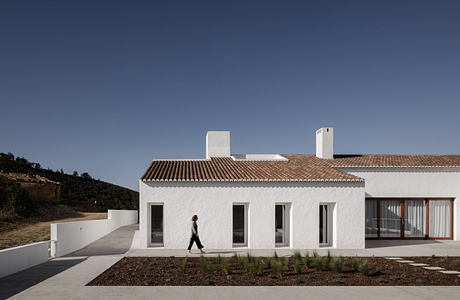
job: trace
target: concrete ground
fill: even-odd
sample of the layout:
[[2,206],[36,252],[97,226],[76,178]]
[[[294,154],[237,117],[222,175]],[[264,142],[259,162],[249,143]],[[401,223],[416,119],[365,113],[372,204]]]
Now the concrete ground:
[[[15,299],[126,299],[130,298],[143,299],[249,299],[313,299],[392,299],[398,298],[409,299],[457,299],[460,294],[460,287],[322,287],[188,287],[167,287],[161,286],[153,287],[104,287],[86,286],[87,283],[125,256],[135,256],[140,255],[147,256],[185,256],[185,250],[146,249],[148,250],[135,249],[137,234],[137,225],[131,225],[120,228],[88,246],[65,257],[53,259],[48,262],[0,279],[0,299],[11,297]],[[405,242],[401,241],[373,241],[367,244],[368,249],[360,250],[330,250],[335,255],[372,255],[395,256],[434,255],[460,255],[460,242],[450,241],[446,242],[428,241]],[[214,251],[210,250],[208,255],[233,255],[233,250],[226,250]],[[250,251],[255,255],[273,255],[273,250]],[[290,249],[276,249],[280,255],[289,255],[294,251]],[[245,249],[240,249],[238,253],[245,253]]]

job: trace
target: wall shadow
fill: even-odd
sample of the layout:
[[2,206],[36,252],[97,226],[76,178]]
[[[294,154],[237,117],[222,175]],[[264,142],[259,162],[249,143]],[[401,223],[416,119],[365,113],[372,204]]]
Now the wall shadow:
[[86,258],[76,258],[72,259],[67,259],[51,260],[16,273],[0,278],[0,299],[5,299],[13,296],[41,282],[86,260]]

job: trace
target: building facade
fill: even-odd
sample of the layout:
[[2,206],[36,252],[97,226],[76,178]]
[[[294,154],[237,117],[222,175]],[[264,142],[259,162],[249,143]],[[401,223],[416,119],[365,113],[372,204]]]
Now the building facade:
[[206,159],[191,160],[154,160],[140,180],[140,234],[141,248],[162,247],[172,249],[186,249],[190,235],[190,224],[192,215],[199,215],[199,234],[206,248],[215,249],[229,249],[241,247],[256,249],[269,249],[279,247],[286,247],[298,249],[313,249],[323,247],[350,249],[365,248],[365,239],[458,239],[459,226],[457,219],[460,214],[456,199],[460,194],[460,155],[333,155],[333,128],[321,128],[316,133],[316,155],[302,154],[291,155],[268,154],[230,154],[230,135],[228,131],[208,132],[206,139]]

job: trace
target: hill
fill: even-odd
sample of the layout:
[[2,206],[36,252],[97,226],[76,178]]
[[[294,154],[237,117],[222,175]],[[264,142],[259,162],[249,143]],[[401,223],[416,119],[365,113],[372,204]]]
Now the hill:
[[[108,209],[138,209],[138,192],[122,187],[92,178],[87,172],[80,175],[74,171],[72,175],[64,173],[62,169],[59,171],[55,171],[41,168],[40,164],[34,162],[30,162],[26,159],[22,157],[16,157],[12,154],[0,153],[0,170],[6,173],[20,173],[44,177],[61,185],[59,205],[71,206],[83,211],[105,211]],[[43,203],[34,203],[27,198],[27,193],[16,183],[7,178],[0,176],[0,211],[2,211],[3,219],[8,215],[11,217],[18,216],[27,217],[33,214],[33,207],[42,206]]]

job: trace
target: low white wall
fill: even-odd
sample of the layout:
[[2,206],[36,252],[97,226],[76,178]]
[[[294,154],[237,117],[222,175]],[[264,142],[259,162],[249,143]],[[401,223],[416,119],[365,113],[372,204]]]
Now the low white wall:
[[49,255],[48,251],[49,247],[49,241],[44,241],[16,247],[0,250],[0,278],[20,271],[31,267],[44,262],[48,261]]
[[51,256],[56,257],[63,256],[80,249],[118,228],[124,226],[137,223],[138,221],[138,214],[137,210],[108,210],[108,219],[82,221],[51,224]]

